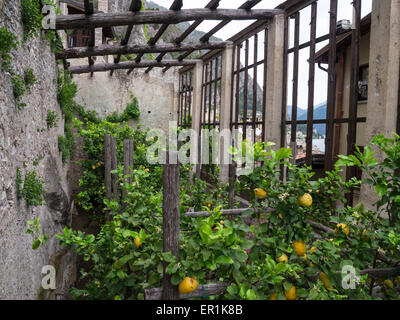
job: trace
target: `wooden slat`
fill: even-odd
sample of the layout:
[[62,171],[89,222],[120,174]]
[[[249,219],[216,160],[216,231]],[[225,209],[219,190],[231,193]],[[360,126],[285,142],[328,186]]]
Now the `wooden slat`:
[[[178,156],[178,151],[167,153],[167,163],[163,167],[163,252],[171,252],[177,259],[179,262],[179,255],[180,243],[179,239],[180,235],[180,220],[179,197],[179,163],[173,163]],[[165,273],[168,263],[164,263],[163,283],[162,298],[165,300],[175,300],[179,298],[179,293],[177,287],[171,284],[171,276]]]
[[265,142],[265,136],[267,123],[266,122],[266,112],[267,96],[265,93],[267,92],[267,88],[268,68],[268,37],[269,39],[268,29],[265,29],[264,34],[264,69],[263,90],[263,101],[262,122],[262,141]]
[[[351,56],[351,72],[350,87],[349,110],[349,120],[347,140],[347,154],[349,155],[354,154],[357,134],[358,93],[359,70],[360,52],[361,26],[361,0],[354,0],[353,4],[355,13],[355,29],[352,29]],[[357,174],[354,166],[346,168],[346,179],[349,180]],[[353,204],[353,190],[347,196],[348,203],[351,207]]]
[[252,123],[252,127],[254,134],[254,138],[253,143],[255,143],[256,136],[255,132],[256,128],[257,106],[257,97],[258,81],[257,83],[258,77],[257,69],[258,53],[258,34],[254,34],[254,54],[253,59],[254,63],[253,84],[253,99],[252,104],[253,102],[252,118],[253,116]]
[[[211,30],[203,36],[200,40],[202,42],[206,42],[218,31],[224,27],[230,22],[233,20],[231,19],[225,19],[225,20],[221,22]],[[260,2],[262,1],[260,0],[249,0],[245,2],[237,9],[240,10],[244,10],[248,11]],[[185,53],[184,53],[178,57],[178,60],[182,60],[191,54],[194,51],[189,51]],[[279,11],[279,10],[274,14],[277,14],[284,13],[284,11]],[[169,69],[166,68],[165,71],[163,70],[164,72]]]
[[[245,212],[254,212],[255,209],[253,208],[239,208],[237,209],[228,209],[222,210],[222,215],[241,215]],[[189,212],[185,213],[186,216],[193,217],[193,218],[200,217],[207,217],[211,215],[208,211],[201,211],[197,212]],[[267,209],[267,213],[268,212],[272,211],[272,209]]]
[[248,38],[245,42],[245,61],[244,82],[244,86],[243,99],[244,103],[243,108],[243,140],[246,140],[247,136],[247,116],[248,100],[247,102],[248,94],[248,80],[249,76],[248,72],[249,68],[248,69],[249,59],[249,42]]
[[[92,2],[89,1],[91,0],[85,0],[84,3],[85,13],[86,15],[90,15],[94,13],[94,7]],[[91,37],[89,43],[89,47],[93,47],[95,44],[95,29],[91,28],[90,27]],[[94,64],[94,60],[89,55],[88,60],[89,66],[93,65]],[[93,73],[91,73],[91,78],[93,75]]]
[[[148,44],[150,45],[154,45],[161,37],[167,29],[168,28],[170,24],[163,24],[159,29],[155,35],[155,36],[150,39],[149,38]],[[181,0],[174,0],[174,1],[169,9],[170,10],[172,10],[177,11],[181,9],[183,5],[183,1]],[[142,53],[138,55],[135,60],[136,62],[140,62],[143,56],[143,53]],[[132,69],[128,71],[128,75],[129,74],[134,70]]]
[[290,138],[293,155],[292,161],[296,162],[295,161],[296,157],[297,137],[297,127],[296,123],[297,119],[298,95],[299,63],[299,50],[300,28],[300,14],[298,11],[294,16],[294,43],[295,51],[294,49],[293,68],[293,77],[292,82],[293,80],[292,89],[292,107],[291,140]]
[[282,10],[268,9],[256,9],[252,10],[236,9],[214,9],[201,8],[199,9],[188,9],[177,11],[170,10],[166,11],[153,11],[118,13],[96,13],[88,17],[83,14],[65,15],[67,16],[60,15],[56,17],[56,30],[63,30],[89,28],[94,28],[120,26],[134,24],[132,25],[151,24],[162,24],[166,23],[173,24],[195,20],[246,20],[271,19],[276,15],[282,13]]
[[336,60],[337,56],[336,37],[337,9],[338,0],[331,0],[330,11],[330,28],[329,32],[330,36],[329,45],[329,52],[328,79],[328,87],[327,110],[327,118],[328,122],[326,128],[326,137],[325,160],[325,170],[331,170],[333,166],[333,146],[334,120],[336,97]]
[[[204,20],[205,19],[201,19],[193,22],[189,28],[179,37],[174,40],[173,42],[177,44],[179,44],[191,33],[197,28],[197,26],[201,24]],[[211,0],[206,6],[205,8],[211,9],[215,9],[218,7],[219,3],[222,0]],[[165,55],[165,53],[161,53],[156,59],[157,61],[161,61],[161,60]],[[150,67],[144,72],[146,73],[150,72],[152,69],[152,67]],[[178,60],[182,60],[183,58],[178,57]],[[168,70],[167,68],[162,72],[166,72]],[[191,53],[194,51],[189,51],[191,52],[187,55],[185,57]]]
[[175,66],[192,66],[201,60],[185,60],[181,61],[175,60],[164,60],[161,62],[151,60],[149,61],[144,61],[137,63],[133,61],[129,62],[122,62],[118,64],[110,63],[100,64],[96,64],[91,67],[83,65],[84,66],[73,66],[68,69],[71,74],[79,74],[93,72],[101,72],[120,69],[129,69],[133,67],[136,68],[160,67]]
[[[132,0],[129,10],[129,11],[134,12],[138,12],[141,10],[142,6],[142,1],[140,0]],[[133,28],[134,24],[133,26],[132,24],[128,26],[127,30],[123,39],[121,39],[121,45],[125,45],[128,44]],[[119,53],[117,57],[114,59],[114,63],[118,63],[120,62],[121,54]],[[110,75],[111,77],[113,74],[114,70],[111,70]]]
[[106,196],[109,201],[111,201],[112,190],[111,177],[111,137],[109,134],[105,134],[104,137],[104,142],[105,170],[105,184]]
[[[207,297],[220,294],[224,292],[229,285],[229,283],[214,283],[216,284],[211,284],[199,285],[192,293],[186,294],[181,294],[176,298],[181,300],[186,299],[194,298]],[[145,289],[145,300],[160,300],[164,297],[162,297],[163,288],[153,288],[151,289]]]
[[[204,35],[200,40],[200,41],[204,42],[209,40],[213,35],[224,27],[232,21],[232,19],[225,19],[225,20],[221,22]],[[248,0],[239,7],[238,10],[244,10],[248,11],[253,7],[258,4],[262,0]],[[281,11],[279,11],[279,13],[284,13]]]
[[[111,136],[110,141],[111,161],[111,171],[117,170],[118,166],[117,155],[117,151],[116,138],[113,136]],[[118,178],[118,174],[114,173],[115,174],[111,174],[112,185],[113,193],[113,197],[114,201],[119,201],[119,197]]]
[[307,127],[306,146],[306,164],[311,167],[312,163],[312,154],[313,138],[312,140],[313,132],[313,123],[312,123],[314,116],[314,92],[315,70],[315,63],[316,41],[316,36],[317,14],[317,2],[313,2],[311,10],[310,44],[309,69],[308,95]]
[[70,59],[83,58],[91,56],[103,56],[117,54],[154,53],[161,53],[176,52],[188,50],[203,50],[219,48],[223,48],[233,42],[228,41],[216,41],[218,42],[199,43],[195,42],[191,43],[183,43],[179,45],[173,44],[171,43],[154,45],[142,44],[118,45],[102,45],[91,48],[89,47],[78,47],[66,48],[61,52],[56,54],[56,59]]

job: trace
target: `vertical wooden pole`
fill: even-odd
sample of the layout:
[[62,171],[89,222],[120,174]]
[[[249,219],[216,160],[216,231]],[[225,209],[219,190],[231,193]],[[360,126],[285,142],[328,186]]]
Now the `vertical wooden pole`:
[[[132,169],[134,164],[133,158],[134,148],[134,142],[133,140],[129,140],[129,157],[128,155],[129,165]],[[133,182],[133,176],[131,176],[130,178],[129,176],[128,182],[131,183]]]
[[[129,151],[130,145],[130,141],[126,139],[123,144],[124,148],[124,168],[123,172],[124,176],[129,174],[130,172],[129,167],[130,163],[129,161],[130,149]],[[123,187],[122,194],[123,200],[127,196],[127,192],[125,187],[124,189]],[[124,178],[124,182],[128,182],[127,178],[126,181]],[[124,203],[124,207],[125,209],[125,205]]]
[[291,139],[291,144],[293,156],[292,161],[294,165],[296,163],[297,147],[297,120],[298,98],[298,92],[299,70],[299,53],[300,31],[300,14],[298,11],[294,16],[295,21],[294,24],[295,29],[294,32],[294,47],[293,70],[293,79],[292,100],[292,104]]
[[[178,152],[175,151],[167,153],[167,162],[163,168],[163,252],[171,252],[179,261],[179,251],[180,243],[179,239],[180,231],[180,221],[179,198],[179,164],[169,164],[169,159],[177,159],[178,155]],[[163,287],[163,292],[162,296],[164,300],[177,300],[179,297],[178,287],[171,285],[171,276],[166,274],[165,270],[168,264],[164,264]],[[173,155],[174,152],[177,155]]]
[[229,165],[229,188],[228,201],[228,205],[229,209],[233,209],[234,205],[234,194],[235,190],[234,187],[236,175],[235,164],[233,161],[233,163]]
[[[358,92],[359,70],[360,50],[361,28],[361,0],[354,0],[353,5],[355,13],[355,29],[352,30],[351,55],[351,73],[350,88],[349,111],[349,120],[347,142],[347,155],[354,155],[357,135],[357,124],[358,102]],[[354,166],[346,168],[346,180],[348,181],[357,174]],[[346,196],[349,205],[353,206],[354,190],[353,190]]]
[[105,161],[105,187],[107,199],[110,201],[111,199],[112,188],[111,181],[111,155],[110,148],[111,138],[109,134],[105,134],[104,137],[104,141]]
[[309,67],[308,100],[307,123],[306,151],[306,164],[311,167],[312,164],[313,129],[314,107],[314,99],[315,65],[316,41],[317,13],[317,2],[313,2],[311,10],[311,19],[310,48]]
[[330,7],[330,28],[329,35],[330,33],[329,46],[329,54],[328,61],[329,59],[328,74],[328,86],[327,109],[326,143],[325,154],[325,170],[331,170],[333,163],[333,138],[334,120],[336,100],[336,65],[337,53],[336,34],[337,14],[337,10],[338,0],[331,0]]
[[[118,166],[117,161],[116,139],[115,137],[111,136],[111,140],[110,144],[111,148],[111,171],[116,170],[117,170]],[[114,200],[118,202],[119,198],[118,193],[118,174],[116,173],[111,175],[113,194],[113,196]]]

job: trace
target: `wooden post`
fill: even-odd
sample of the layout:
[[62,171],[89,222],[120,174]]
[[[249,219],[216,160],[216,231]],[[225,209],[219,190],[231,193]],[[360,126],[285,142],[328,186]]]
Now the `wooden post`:
[[[124,176],[127,175],[131,174],[130,170],[133,166],[133,140],[129,140],[128,139],[124,140],[124,172],[123,170]],[[125,181],[123,182],[132,183],[133,179],[132,174],[131,176],[124,180]],[[124,187],[122,193],[123,198],[124,200],[127,195],[126,187],[125,189]],[[123,204],[124,209],[126,208],[126,204]]]
[[[129,165],[132,169],[133,167],[133,163],[134,165],[133,159],[134,143],[134,141],[133,140],[129,140],[129,155],[128,159],[129,161]],[[129,176],[128,182],[131,183],[133,182],[133,176],[131,176],[130,178]]]
[[[179,240],[180,228],[179,191],[179,164],[169,164],[170,160],[177,159],[177,151],[167,153],[167,162],[163,168],[163,252],[171,252],[179,261],[179,250],[180,244]],[[179,297],[178,287],[171,285],[171,276],[166,274],[165,270],[168,264],[164,264],[163,289],[162,298],[165,300],[177,300]],[[175,157],[174,153],[176,153],[176,159]]]
[[111,199],[112,188],[111,183],[111,151],[110,153],[111,145],[110,147],[111,141],[111,137],[109,134],[105,134],[104,137],[104,141],[105,161],[105,187],[107,199],[110,201]]
[[228,201],[228,205],[229,209],[233,209],[234,203],[234,194],[235,192],[234,187],[236,175],[236,168],[235,163],[233,163],[229,165],[229,188]]
[[[118,166],[117,161],[116,139],[115,137],[111,136],[110,142],[111,154],[111,171],[116,170],[117,170]],[[111,175],[113,194],[114,200],[118,202],[119,198],[118,193],[118,174],[116,173]]]

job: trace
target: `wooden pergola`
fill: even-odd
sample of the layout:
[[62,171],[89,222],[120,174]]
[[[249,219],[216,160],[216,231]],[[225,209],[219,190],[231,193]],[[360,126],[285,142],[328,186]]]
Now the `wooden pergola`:
[[[171,67],[182,67],[194,65],[198,60],[188,58],[194,51],[205,50],[213,51],[220,50],[233,43],[229,41],[209,41],[213,35],[232,21],[237,20],[255,20],[255,23],[239,33],[240,34],[247,30],[251,30],[260,25],[265,25],[276,15],[285,12],[279,9],[251,9],[263,0],[246,0],[238,9],[217,9],[221,0],[211,0],[203,9],[182,9],[183,0],[174,0],[168,11],[141,11],[142,0],[132,0],[128,12],[116,13],[95,13],[91,0],[84,0],[85,14],[61,15],[56,18],[56,30],[85,29],[92,30],[103,27],[128,26],[125,35],[117,45],[110,45],[106,44],[95,46],[94,39],[85,47],[64,48],[55,58],[63,60],[88,57],[88,65],[68,67],[68,70],[73,74],[77,74],[110,71],[111,76],[116,69],[127,69],[129,74],[136,68],[146,68],[146,74],[155,67],[161,67],[165,73]],[[161,24],[156,34],[144,45],[133,45],[128,43],[134,26],[143,24]],[[188,21],[195,21],[184,32],[171,43],[163,44],[156,44],[170,25]],[[220,22],[200,39],[199,42],[183,42],[204,20],[215,20]],[[94,64],[93,56],[115,55],[113,63]],[[136,54],[135,61],[119,62],[123,54]],[[182,52],[176,59],[163,59],[167,54],[174,52]],[[141,60],[145,54],[159,54],[154,60]]]

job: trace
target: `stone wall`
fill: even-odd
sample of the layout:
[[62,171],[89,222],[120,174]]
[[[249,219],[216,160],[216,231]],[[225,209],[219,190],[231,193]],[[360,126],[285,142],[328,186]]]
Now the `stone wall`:
[[[10,74],[0,70],[0,271],[0,299],[52,299],[52,294],[41,290],[42,270],[43,265],[55,265],[57,272],[57,289],[68,287],[75,277],[74,255],[61,247],[54,235],[61,232],[70,219],[70,215],[67,174],[68,167],[63,166],[58,148],[58,135],[64,134],[63,121],[59,121],[57,128],[47,129],[46,118],[48,109],[54,111],[62,118],[61,111],[57,101],[57,67],[54,55],[45,41],[40,37],[30,39],[22,45],[23,28],[20,16],[20,1],[10,0],[1,0],[0,5],[0,27],[5,27],[11,32],[17,35],[20,43],[17,50],[13,50],[12,55],[13,59],[12,66],[17,74],[22,74],[26,68],[32,68],[38,81],[21,99],[27,104],[23,110],[17,110]],[[17,167],[21,169],[23,177],[28,172],[34,170],[44,181],[46,204],[36,207],[27,207],[25,200],[16,200],[16,175]],[[31,247],[34,239],[32,235],[26,234],[28,220],[33,220],[39,216],[42,233],[50,239],[45,245],[34,251]]]

